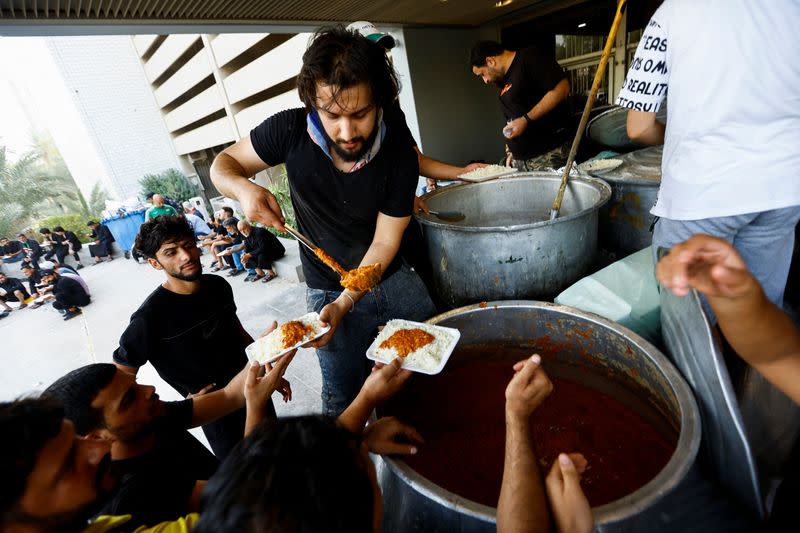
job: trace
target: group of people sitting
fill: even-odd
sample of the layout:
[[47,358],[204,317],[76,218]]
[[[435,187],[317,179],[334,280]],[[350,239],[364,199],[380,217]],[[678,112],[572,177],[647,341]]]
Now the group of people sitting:
[[52,268],[38,268],[31,263],[22,266],[22,273],[27,279],[27,288],[20,278],[8,277],[5,273],[0,273],[0,306],[2,310],[0,318],[5,318],[13,309],[7,302],[18,303],[17,310],[25,309],[26,307],[37,308],[48,302],[52,302],[52,306],[62,314],[65,321],[74,318],[82,313],[81,308],[89,304],[91,300],[88,286],[81,276],[73,268],[63,264]]
[[[0,273],[0,319],[6,317],[12,310],[9,302],[18,304],[15,309],[37,308],[48,302],[63,315],[64,320],[69,320],[81,314],[81,308],[89,304],[91,300],[87,284],[77,271],[83,268],[79,252],[84,247],[76,233],[57,226],[52,229],[42,227],[39,231],[44,241],[40,243],[22,232],[14,242],[6,238],[0,239],[4,264],[20,263],[20,271],[25,280]],[[87,223],[94,241],[89,244],[90,253],[96,263],[112,260],[114,237],[106,226],[92,220]],[[70,254],[77,264],[73,267],[65,262]]]
[[210,219],[208,225],[210,232],[201,238],[200,245],[209,249],[213,259],[211,266],[212,272],[230,269],[227,275],[232,278],[248,271],[244,281],[266,283],[276,278],[277,274],[273,267],[273,262],[285,255],[285,249],[278,238],[265,228],[253,226],[247,221],[238,219],[230,207],[223,207],[215,218]]

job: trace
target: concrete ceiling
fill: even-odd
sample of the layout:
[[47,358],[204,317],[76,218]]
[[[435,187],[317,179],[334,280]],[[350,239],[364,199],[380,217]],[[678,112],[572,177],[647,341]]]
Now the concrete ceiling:
[[496,7],[497,0],[225,0],[0,0],[0,25],[56,25],[61,24],[94,25],[187,24],[250,24],[290,25],[367,20],[377,23],[411,25],[478,26],[491,21],[541,10],[547,11],[575,4],[576,0],[513,0],[507,5]]

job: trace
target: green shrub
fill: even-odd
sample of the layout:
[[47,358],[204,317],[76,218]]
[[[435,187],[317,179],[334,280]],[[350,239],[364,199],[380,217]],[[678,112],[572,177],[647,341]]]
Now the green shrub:
[[32,229],[35,237],[41,241],[41,236],[38,232],[40,228],[46,227],[52,230],[53,227],[60,226],[66,230],[74,232],[78,237],[82,243],[94,242],[89,236],[92,230],[86,225],[88,221],[84,216],[77,214],[70,215],[65,215],[51,216],[41,220],[35,224]]
[[155,193],[167,196],[179,202],[186,201],[193,197],[198,196],[198,191],[195,185],[190,182],[188,178],[179,171],[175,169],[169,169],[158,174],[149,174],[144,176],[139,182],[142,187],[141,196],[144,197],[149,193]]

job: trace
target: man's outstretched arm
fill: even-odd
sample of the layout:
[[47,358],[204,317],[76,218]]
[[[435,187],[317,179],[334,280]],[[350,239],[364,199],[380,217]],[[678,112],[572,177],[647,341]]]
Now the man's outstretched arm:
[[706,295],[726,339],[737,353],[773,384],[790,397],[796,403],[800,404],[800,333],[791,320],[784,312],[767,299],[759,283],[748,270],[744,262],[731,244],[724,240],[706,235],[695,235],[685,242],[674,247],[657,265],[657,277],[660,283],[678,296],[684,296],[693,288]]

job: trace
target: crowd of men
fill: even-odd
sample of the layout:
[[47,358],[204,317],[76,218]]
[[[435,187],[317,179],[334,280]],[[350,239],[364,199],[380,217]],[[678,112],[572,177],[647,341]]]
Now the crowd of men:
[[[77,234],[60,226],[51,229],[42,227],[38,232],[44,237],[41,243],[22,232],[14,242],[6,238],[0,239],[2,250],[2,263],[9,264],[20,263],[19,268],[22,278],[14,277],[0,271],[0,319],[6,317],[14,309],[37,308],[49,303],[62,314],[64,320],[71,320],[82,313],[81,309],[91,302],[90,292],[87,284],[78,272],[83,266],[79,253],[83,246]],[[114,237],[106,226],[95,221],[90,221],[86,224],[91,230],[90,238],[96,239],[89,244],[90,255],[95,259],[95,264],[112,260]],[[68,265],[66,259],[71,256],[75,261],[75,267]],[[13,309],[8,303],[16,304]]]
[[[39,397],[0,404],[0,432],[11,437],[0,440],[0,524],[7,531],[140,531],[160,525],[158,531],[379,531],[384,504],[369,453],[414,455],[424,444],[424,436],[395,418],[366,423],[375,406],[393,396],[412,375],[397,361],[373,367],[363,355],[379,326],[394,318],[425,320],[437,311],[421,274],[408,266],[401,244],[408,233],[418,175],[444,180],[463,170],[422,155],[409,132],[397,101],[399,85],[387,51],[394,43],[367,23],[357,23],[352,32],[338,26],[317,31],[305,53],[296,86],[305,108],[283,111],[266,120],[215,158],[210,174],[220,192],[239,201],[248,220],[284,232],[284,217],[275,196],[249,179],[260,171],[285,162],[298,229],[348,269],[379,262],[383,279],[370,291],[341,290],[338,276],[301,247],[308,310],[317,312],[331,330],[313,343],[322,371],[322,415],[277,419],[271,397],[276,392],[289,402],[294,392],[284,375],[296,353],[291,351],[271,365],[248,364],[244,349],[253,340],[239,322],[230,284],[220,276],[203,273],[200,245],[210,249],[213,271],[253,269],[252,280],[274,278],[268,241],[228,209],[204,228],[153,195],[153,213],[141,227],[134,248],[165,278],[131,317],[109,364],[90,364],[61,377]],[[796,179],[788,185],[746,218],[719,210],[707,225],[683,222],[688,235],[668,228],[684,214],[665,215],[656,227],[656,237],[669,232],[672,249],[658,265],[657,276],[664,287],[680,295],[697,288],[732,349],[796,402],[800,402],[800,333],[775,300],[787,282],[783,267],[766,269],[758,259],[748,258],[749,230],[761,229],[756,243],[780,241],[800,215]],[[553,388],[538,354],[515,364],[505,393],[506,449],[497,520],[498,531],[591,531],[594,519],[579,482],[587,461],[575,450],[563,450],[543,480],[531,440],[531,418]],[[566,78],[533,51],[508,51],[497,43],[477,44],[470,58],[474,74],[499,86],[502,107],[510,120],[504,131],[515,167],[555,166],[563,153],[554,118],[564,97]],[[680,60],[710,76],[720,67],[701,58],[715,47],[680,46],[684,37],[705,35],[736,48],[748,44],[742,36],[796,42],[790,17],[773,16],[764,28],[708,26],[718,8],[729,18],[757,9],[770,16],[779,13],[773,7],[732,0],[721,7],[666,0],[646,28],[636,57],[675,47],[666,84],[698,73],[683,73]],[[666,127],[650,122],[653,102],[636,105],[636,83],[623,99],[634,103],[628,124],[641,140],[666,140],[676,176],[666,172],[662,208],[675,207],[670,199],[681,176],[681,150],[692,155],[703,135],[689,104],[699,96],[670,90],[671,113],[688,118]],[[136,383],[137,370],[147,362],[187,400],[164,403],[152,387]],[[752,116],[783,118],[764,139],[781,138],[786,109],[761,98]],[[793,492],[778,492],[772,515],[792,517]],[[710,140],[715,149],[743,156],[730,147],[738,127]],[[774,81],[767,61],[762,75],[725,89],[731,91]],[[202,426],[214,455],[187,436],[186,428]],[[697,190],[722,190],[713,175]],[[718,237],[689,234],[709,232],[724,225],[728,232]],[[728,115],[719,112],[708,119],[714,127]],[[749,48],[730,60],[750,61]],[[671,125],[678,124],[677,138],[671,138]],[[760,216],[781,209],[780,217]]]

